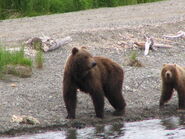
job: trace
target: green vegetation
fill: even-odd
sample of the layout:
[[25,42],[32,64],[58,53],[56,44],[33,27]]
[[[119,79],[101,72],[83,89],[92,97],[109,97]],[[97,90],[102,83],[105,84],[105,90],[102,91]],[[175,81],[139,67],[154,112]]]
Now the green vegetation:
[[35,58],[35,59],[36,68],[40,68],[39,69],[43,68],[43,64],[44,60],[43,52],[40,50],[41,51],[37,51]]
[[126,65],[128,66],[139,67],[143,67],[144,65],[137,59],[138,53],[137,52],[133,50],[134,51],[131,51],[129,58]]
[[35,41],[33,41],[33,49],[37,50],[38,51],[42,51],[42,41],[39,39],[35,39]]
[[14,18],[28,16],[35,16],[47,14],[60,13],[75,11],[89,9],[101,7],[110,7],[135,4],[150,2],[161,1],[159,0],[0,0],[0,19]]
[[138,55],[136,51],[131,51],[130,56],[130,60],[133,61],[137,60],[137,55]]
[[24,50],[23,48],[18,51],[15,51],[11,52],[7,50],[3,49],[5,48],[0,48],[0,73],[2,73],[6,65],[10,65],[8,64],[15,65],[23,65],[31,67],[32,65],[32,60],[28,58],[27,59],[24,55]]

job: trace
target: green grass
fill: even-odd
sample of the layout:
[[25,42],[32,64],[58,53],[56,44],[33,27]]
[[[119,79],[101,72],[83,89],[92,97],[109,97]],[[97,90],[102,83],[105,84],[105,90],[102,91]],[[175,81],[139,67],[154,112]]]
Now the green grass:
[[24,56],[24,50],[22,47],[19,51],[15,51],[11,52],[1,47],[0,50],[0,72],[2,72],[4,70],[5,66],[10,64],[15,65],[21,65],[30,66],[31,68],[32,64],[32,60]]
[[128,66],[139,67],[143,67],[144,65],[137,59],[138,55],[137,51],[134,50],[130,52],[129,58],[126,65]]
[[138,55],[136,51],[131,51],[130,56],[130,60],[134,61],[137,60],[137,55]]
[[0,19],[4,19],[21,17],[28,16],[36,16],[40,15],[58,13],[62,13],[76,11],[88,9],[103,7],[112,7],[119,6],[136,4],[150,2],[161,1],[159,0],[0,0]]

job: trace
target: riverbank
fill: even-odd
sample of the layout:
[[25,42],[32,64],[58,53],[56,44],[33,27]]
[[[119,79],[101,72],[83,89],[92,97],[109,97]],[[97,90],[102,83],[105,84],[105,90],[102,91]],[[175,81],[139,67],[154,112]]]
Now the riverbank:
[[[134,121],[177,115],[184,116],[176,111],[177,105],[177,99],[176,94],[163,111],[159,111],[158,105],[161,92],[160,85],[160,72],[161,68],[164,63],[176,63],[180,65],[185,65],[184,56],[185,44],[183,39],[169,40],[163,38],[163,35],[171,34],[175,34],[180,30],[185,31],[185,0],[169,0],[169,1],[131,6],[112,8],[106,8],[63,14],[38,17],[7,20],[0,22],[0,32],[4,32],[0,36],[2,43],[9,45],[17,45],[31,37],[35,36],[39,36],[43,33],[54,38],[61,38],[67,36],[71,36],[73,41],[61,48],[45,54],[45,59],[44,68],[40,70],[33,69],[33,76],[30,78],[23,78],[11,77],[4,80],[0,81],[0,96],[1,100],[0,105],[1,110],[0,123],[0,131],[1,135],[10,134],[14,135],[18,133],[32,132],[39,132],[45,130],[61,130],[66,127],[71,127],[80,128],[92,126],[95,124],[105,124],[122,121]],[[89,95],[78,92],[77,116],[77,120],[65,120],[66,115],[67,115],[62,96],[62,87],[63,71],[66,58],[71,52],[71,49],[75,46],[86,46],[93,55],[100,56],[105,56],[112,59],[122,65],[125,72],[125,77],[123,87],[123,92],[127,105],[125,117],[113,117],[111,114],[113,109],[107,101],[105,104],[105,120],[95,118],[94,108]],[[144,56],[144,51],[136,49],[138,53],[138,58],[145,66],[140,68],[125,66],[125,59],[129,57],[134,41],[143,41],[146,34],[153,37],[155,42],[174,46],[169,49],[164,49],[160,48],[155,51],[151,51],[148,56]],[[41,124],[37,126],[33,126],[11,122],[12,115],[29,115],[38,119]],[[16,88],[11,86],[12,83],[16,84]]]
[[159,0],[135,0],[130,1],[128,0],[124,1],[120,0],[108,1],[95,0],[97,1],[89,0],[72,1],[64,0],[51,0],[53,1],[47,0],[39,1],[35,0],[29,1],[23,1],[21,2],[14,0],[10,1],[6,1],[8,2],[2,1],[0,3],[0,20],[25,17],[31,17],[36,16],[53,14],[58,13],[62,13],[78,11],[83,10],[98,8],[105,7],[113,7],[120,6],[137,4],[150,2],[161,1]]

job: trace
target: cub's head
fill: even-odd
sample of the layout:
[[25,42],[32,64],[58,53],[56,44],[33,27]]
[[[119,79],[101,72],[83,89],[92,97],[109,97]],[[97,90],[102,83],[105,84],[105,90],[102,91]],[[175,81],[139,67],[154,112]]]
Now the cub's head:
[[82,47],[79,49],[75,47],[72,50],[71,58],[72,58],[73,69],[77,72],[84,72],[88,71],[94,67],[96,66],[96,62],[91,54],[87,51],[85,47]]
[[164,64],[161,72],[161,76],[164,82],[165,81],[167,83],[171,83],[175,81],[176,79],[177,74],[176,70],[177,72],[176,68],[176,64]]

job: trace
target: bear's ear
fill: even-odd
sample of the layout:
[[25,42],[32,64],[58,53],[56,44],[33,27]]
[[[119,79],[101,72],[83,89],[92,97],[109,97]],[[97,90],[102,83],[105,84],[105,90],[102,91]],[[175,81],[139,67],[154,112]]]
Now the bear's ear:
[[74,47],[72,50],[72,55],[74,55],[79,51],[78,48]]
[[164,67],[168,64],[163,64],[163,68]]

